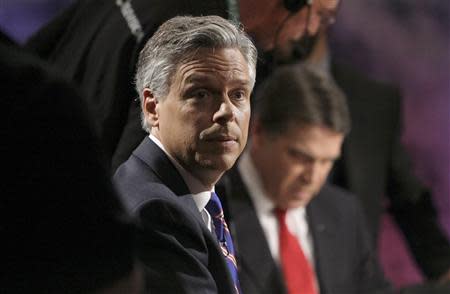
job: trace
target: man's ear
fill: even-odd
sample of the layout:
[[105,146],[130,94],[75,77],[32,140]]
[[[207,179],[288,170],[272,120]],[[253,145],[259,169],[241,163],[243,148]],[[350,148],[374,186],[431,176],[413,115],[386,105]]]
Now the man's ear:
[[159,124],[159,117],[157,109],[158,101],[157,99],[149,88],[145,88],[143,91],[143,103],[142,107],[145,118],[152,126],[153,127],[157,127]]

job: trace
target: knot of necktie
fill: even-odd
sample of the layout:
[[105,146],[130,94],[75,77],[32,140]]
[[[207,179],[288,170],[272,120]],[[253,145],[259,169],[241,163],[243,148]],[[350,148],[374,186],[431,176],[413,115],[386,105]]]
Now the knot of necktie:
[[285,223],[286,221],[286,216],[287,210],[285,209],[279,208],[275,208],[275,214],[277,217],[278,222],[281,223]]

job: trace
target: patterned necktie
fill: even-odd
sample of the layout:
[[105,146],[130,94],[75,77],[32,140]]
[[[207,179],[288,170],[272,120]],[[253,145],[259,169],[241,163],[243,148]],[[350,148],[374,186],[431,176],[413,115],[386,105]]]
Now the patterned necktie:
[[211,216],[214,225],[214,229],[221,248],[223,254],[225,258],[235,286],[236,293],[240,293],[240,289],[237,270],[237,265],[235,257],[235,253],[233,243],[230,232],[224,218],[224,215],[221,203],[216,193],[212,192],[210,200],[205,207]]
[[317,294],[314,279],[314,274],[312,269],[296,237],[288,230],[285,219],[286,219],[286,210],[276,209],[275,211],[279,224],[279,231],[280,259],[286,284],[289,294]]

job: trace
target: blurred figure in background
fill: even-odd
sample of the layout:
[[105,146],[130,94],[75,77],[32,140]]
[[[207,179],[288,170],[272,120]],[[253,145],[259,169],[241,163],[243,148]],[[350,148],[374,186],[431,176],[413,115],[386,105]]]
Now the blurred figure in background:
[[0,199],[0,232],[3,248],[0,255],[1,271],[0,275],[1,293],[83,294],[88,293],[105,294],[140,293],[140,268],[136,262],[134,252],[134,228],[129,222],[126,214],[114,191],[98,151],[98,146],[90,127],[86,110],[76,90],[45,65],[26,54],[16,44],[0,44],[0,90],[2,94],[0,122],[2,167],[4,171],[0,188],[2,192]]

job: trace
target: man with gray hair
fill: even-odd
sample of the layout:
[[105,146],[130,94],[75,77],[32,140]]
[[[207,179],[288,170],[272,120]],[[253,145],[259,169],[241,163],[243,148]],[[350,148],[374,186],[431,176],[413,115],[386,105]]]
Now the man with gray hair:
[[239,27],[218,16],[192,17],[173,17],[161,26],[141,51],[137,65],[136,86],[140,96],[143,127],[149,134],[134,151],[128,160],[118,168],[114,178],[126,206],[136,217],[140,226],[139,255],[147,270],[147,289],[152,293],[240,293],[232,239],[225,222],[220,201],[214,191],[214,186],[224,172],[232,167],[246,145],[250,114],[250,95],[254,86],[257,53],[254,45]]

